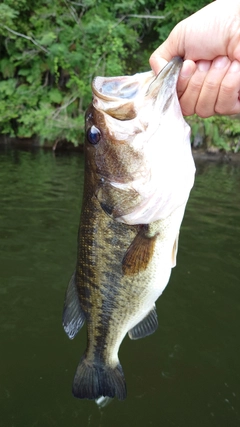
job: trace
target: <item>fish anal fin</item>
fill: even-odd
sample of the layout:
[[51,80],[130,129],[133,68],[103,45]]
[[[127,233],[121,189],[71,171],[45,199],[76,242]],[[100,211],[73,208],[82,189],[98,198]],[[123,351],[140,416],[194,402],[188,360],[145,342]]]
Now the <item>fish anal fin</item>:
[[119,362],[115,367],[111,367],[102,363],[93,362],[89,362],[85,356],[83,356],[79,364],[74,378],[72,391],[74,396],[81,399],[85,398],[90,399],[97,399],[102,396],[111,398],[116,397],[120,400],[126,399],[126,384],[122,368]]
[[176,265],[176,262],[178,249],[178,245],[179,233],[178,233],[174,242],[173,248],[172,251],[172,267],[173,269]]
[[71,278],[66,292],[63,312],[62,321],[64,329],[69,338],[73,339],[78,332],[82,327],[85,321],[85,316],[81,308],[77,291],[76,282],[76,273],[74,273]]
[[127,250],[123,258],[122,263],[122,270],[124,275],[131,275],[136,274],[146,269],[153,255],[156,241],[158,234],[149,237],[144,231],[145,230],[140,230]]
[[129,337],[133,340],[146,337],[146,336],[150,335],[155,332],[158,326],[158,322],[155,304],[150,312],[147,315],[147,316],[128,332]]

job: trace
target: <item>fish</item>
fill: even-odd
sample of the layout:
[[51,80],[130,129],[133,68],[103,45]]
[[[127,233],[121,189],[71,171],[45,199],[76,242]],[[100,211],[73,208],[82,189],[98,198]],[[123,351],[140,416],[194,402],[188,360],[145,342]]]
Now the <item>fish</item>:
[[158,326],[156,302],[168,283],[172,269],[176,264],[179,232],[189,195],[194,183],[195,167],[190,146],[190,128],[183,118],[176,91],[177,82],[182,63],[181,57],[174,57],[156,77],[152,70],[130,76],[96,77],[92,83],[93,98],[85,116],[85,161],[84,192],[78,236],[77,263],[66,292],[63,313],[63,327],[69,338],[73,339],[85,323],[87,331],[87,347],[78,365],[73,382],[72,391],[74,396],[81,399],[117,398],[122,401],[127,395],[126,382],[118,354],[121,343],[127,334],[133,340],[145,337],[155,332]]

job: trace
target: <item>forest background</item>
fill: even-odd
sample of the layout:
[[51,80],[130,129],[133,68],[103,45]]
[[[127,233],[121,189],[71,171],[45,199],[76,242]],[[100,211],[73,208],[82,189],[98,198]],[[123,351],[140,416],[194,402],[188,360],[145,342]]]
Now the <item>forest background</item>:
[[[172,29],[178,22],[211,2],[202,0],[171,0],[167,1],[145,0],[122,1],[100,0],[64,1],[54,0],[49,1],[39,0],[5,0],[0,5],[0,134],[7,137],[34,138],[39,144],[52,146],[59,141],[67,141],[77,145],[83,143],[84,125],[84,113],[91,100],[91,82],[95,75],[109,76],[131,74],[149,70],[149,55],[165,40]],[[213,147],[238,152],[240,148],[240,126],[239,118],[220,116],[203,119],[194,116],[188,119],[192,128],[192,141],[194,146],[205,144],[208,150]]]

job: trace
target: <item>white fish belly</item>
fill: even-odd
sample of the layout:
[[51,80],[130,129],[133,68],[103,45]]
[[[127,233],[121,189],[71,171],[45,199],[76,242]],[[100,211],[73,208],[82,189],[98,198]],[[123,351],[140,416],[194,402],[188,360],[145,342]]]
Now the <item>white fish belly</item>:
[[[144,289],[140,300],[132,304],[131,303],[131,298],[129,301],[128,314],[125,319],[119,327],[118,330],[115,330],[115,337],[113,345],[111,350],[109,362],[113,365],[117,363],[118,359],[118,353],[121,343],[128,332],[135,326],[145,318],[152,309],[156,301],[162,293],[166,286],[169,280],[171,272],[171,267],[170,263],[163,265],[160,262],[156,269],[155,273],[146,284],[146,280]],[[144,278],[142,274],[133,286],[140,286],[142,287],[141,283],[144,283]]]
[[154,253],[152,259],[145,271],[134,276],[130,287],[139,289],[135,298],[132,293],[129,297],[129,304],[125,321],[123,321],[115,335],[116,340],[111,353],[113,360],[118,360],[118,353],[119,347],[126,334],[135,326],[144,319],[153,308],[155,303],[162,293],[169,282],[172,268],[175,264],[173,258],[173,250],[175,242],[178,237],[180,227],[186,205],[184,204],[177,209],[165,220],[160,222],[159,237],[157,238]]
[[129,319],[128,330],[135,326],[138,323],[146,316],[153,307],[156,301],[161,295],[168,283],[170,278],[172,267],[175,266],[174,259],[174,245],[178,238],[179,232],[185,209],[186,203],[178,208],[167,218],[159,223],[159,237],[157,238],[153,257],[146,270],[141,274],[139,274],[138,283],[142,283],[144,287],[141,300],[139,303],[139,309],[137,313]]

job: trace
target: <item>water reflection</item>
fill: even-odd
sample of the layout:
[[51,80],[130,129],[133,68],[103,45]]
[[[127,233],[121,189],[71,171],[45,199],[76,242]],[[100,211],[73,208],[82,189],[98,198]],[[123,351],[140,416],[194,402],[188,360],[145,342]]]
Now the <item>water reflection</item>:
[[1,193],[0,226],[0,293],[1,299],[0,322],[0,395],[0,427],[63,426],[119,427],[136,425],[141,426],[215,427],[240,426],[240,352],[238,340],[239,332],[240,302],[239,271],[240,249],[240,167],[236,165],[206,163],[198,165],[196,183],[188,205],[181,232],[177,267],[173,271],[170,283],[157,305],[159,320],[159,329],[154,335],[134,342],[126,338],[121,346],[120,355],[128,386],[128,399],[123,402],[114,401],[101,411],[94,402],[82,401],[72,398],[71,385],[76,366],[76,354],[82,355],[85,344],[85,329],[72,343],[67,339],[61,325],[61,312],[66,285],[75,266],[76,238],[79,219],[83,172],[83,157],[76,155],[54,157],[51,152],[28,152],[10,151],[0,153],[0,187]]

